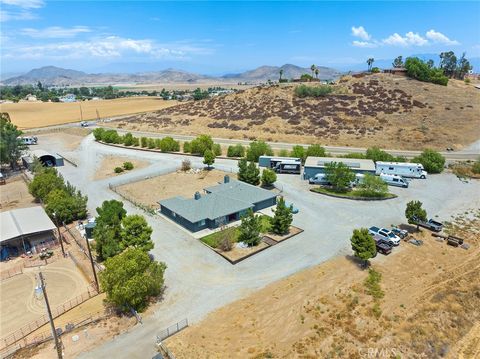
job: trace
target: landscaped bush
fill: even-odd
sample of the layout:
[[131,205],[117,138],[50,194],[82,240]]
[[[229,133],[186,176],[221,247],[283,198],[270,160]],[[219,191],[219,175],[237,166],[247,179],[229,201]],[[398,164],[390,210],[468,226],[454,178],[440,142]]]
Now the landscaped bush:
[[123,138],[120,136],[119,135],[116,130],[107,130],[103,132],[102,137],[102,141],[104,141],[106,143],[111,143],[116,144],[121,143],[123,142]]
[[126,146],[132,146],[134,142],[134,138],[132,134],[130,133],[128,133],[124,135],[123,140],[123,144]]
[[141,137],[140,142],[142,148],[146,148],[148,145],[148,138],[146,137]]
[[151,138],[148,138],[147,145],[149,149],[154,149],[155,147],[155,139]]
[[156,139],[155,140],[155,148],[157,149],[161,149],[161,140],[162,139],[158,138]]
[[212,138],[208,135],[200,135],[195,139],[191,141],[190,153],[194,154],[203,155],[207,149],[212,150],[214,145]]
[[133,166],[132,162],[126,161],[128,162],[124,162],[123,164],[123,168],[126,170],[132,170],[134,168],[134,164]]
[[448,77],[446,77],[441,69],[433,67],[430,67],[427,63],[416,57],[408,57],[405,62],[405,68],[409,77],[425,82],[429,82],[445,86],[448,84]]
[[137,146],[137,148],[140,144],[140,142],[139,138],[135,137],[133,139],[133,146]]
[[124,171],[122,167],[115,167],[114,170],[115,173],[122,173]]
[[385,197],[388,193],[388,187],[387,183],[377,176],[370,174],[365,174],[363,181],[359,186],[358,190],[362,196],[367,197]]
[[227,156],[230,157],[243,157],[245,154],[245,149],[242,145],[238,144],[236,145],[230,145],[227,150]]
[[323,97],[333,92],[333,88],[329,85],[309,86],[305,85],[301,85],[296,87],[294,91],[295,95],[296,96],[301,98],[310,97]]
[[214,144],[212,149],[214,154],[216,155],[214,156],[221,156],[222,154],[222,150],[220,144]]
[[190,153],[191,151],[191,143],[189,142],[184,142],[183,145],[183,152],[186,153]]
[[262,141],[254,141],[250,143],[249,147],[246,152],[246,157],[248,161],[251,161],[258,162],[259,157],[263,155],[272,156],[274,155],[273,151],[270,146],[266,142]]
[[174,140],[172,137],[166,137],[160,140],[160,148],[162,152],[176,152],[180,151],[180,146],[179,142]]
[[105,129],[100,127],[93,129],[93,134],[96,141],[102,141],[103,139],[103,135],[105,131]]
[[412,159],[412,163],[421,163],[426,171],[429,173],[440,173],[443,171],[445,163],[445,158],[438,152],[430,149],[426,149],[418,156]]

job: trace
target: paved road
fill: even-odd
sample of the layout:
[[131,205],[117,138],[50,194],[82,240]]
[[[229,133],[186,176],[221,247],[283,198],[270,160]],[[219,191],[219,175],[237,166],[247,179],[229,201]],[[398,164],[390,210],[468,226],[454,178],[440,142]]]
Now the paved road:
[[[445,157],[448,162],[456,161],[475,160],[480,156],[480,140],[460,151],[456,151],[452,152],[448,151],[441,151],[440,153]],[[153,132],[137,131],[129,131],[111,127],[120,133],[125,133],[130,132],[138,137],[145,136],[145,137],[162,138],[168,136],[180,141],[190,141],[196,137],[196,136],[173,134],[169,134]],[[324,146],[327,151],[328,152],[334,155],[341,155],[351,153],[365,153],[367,148],[339,146]],[[412,158],[419,155],[421,151],[398,150],[392,149],[387,149],[385,151],[395,156],[403,156],[407,158]],[[247,146],[251,141],[247,140],[235,139],[213,138],[215,142],[225,146],[237,144],[241,144]],[[293,146],[298,145],[294,143],[274,142],[267,142],[274,149],[285,149],[290,150]],[[81,123],[70,123],[68,124],[58,125],[42,128],[39,130],[70,127],[79,127]],[[96,128],[96,121],[88,121],[90,128]]]
[[[210,312],[269,284],[303,269],[320,263],[334,256],[350,253],[349,238],[353,228],[374,225],[385,226],[402,221],[406,202],[412,199],[421,199],[429,213],[438,215],[440,220],[448,220],[452,213],[462,213],[468,208],[480,208],[480,182],[461,183],[454,175],[444,175],[430,176],[428,180],[414,180],[409,189],[394,188],[393,191],[399,195],[399,199],[376,202],[356,202],[327,197],[309,192],[307,183],[296,176],[280,174],[278,183],[286,199],[299,208],[300,213],[294,216],[294,224],[304,229],[303,233],[233,266],[174,224],[160,217],[146,217],[152,227],[155,246],[151,253],[158,259],[167,263],[166,288],[163,300],[154,307],[154,314],[144,319],[143,323],[90,351],[82,354],[80,358],[148,358],[154,354],[155,335],[162,329],[184,318],[188,318],[191,324],[197,322]],[[107,187],[109,183],[119,184],[128,180],[141,178],[167,172],[179,167],[183,156],[148,152],[106,146],[95,142],[91,135],[86,137],[77,150],[68,152],[55,141],[41,140],[38,147],[58,152],[78,162],[77,168],[67,164],[59,170],[65,178],[89,196],[88,204],[91,214],[106,199],[121,199]],[[137,157],[151,162],[151,166],[110,179],[92,181],[93,175],[103,156],[109,154]],[[216,160],[216,168],[232,171],[236,169],[236,162],[231,160]],[[144,214],[128,202],[124,204],[128,212]],[[194,166],[203,166],[200,158],[189,158]]]

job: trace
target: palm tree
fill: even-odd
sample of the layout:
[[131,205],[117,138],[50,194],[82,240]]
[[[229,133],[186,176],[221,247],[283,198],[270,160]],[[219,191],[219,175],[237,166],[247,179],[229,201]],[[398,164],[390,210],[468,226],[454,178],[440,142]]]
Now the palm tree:
[[367,61],[368,69],[369,73],[371,71],[372,67],[373,64],[375,60],[373,59],[375,58],[369,58]]
[[315,76],[318,80],[319,69],[317,68],[316,67],[314,73],[315,71]]
[[279,82],[281,82],[283,73],[284,73],[284,70],[282,69],[279,70],[279,74],[280,78],[279,76]]
[[313,77],[316,67],[314,64],[313,65],[312,64],[310,68],[312,72],[312,77]]

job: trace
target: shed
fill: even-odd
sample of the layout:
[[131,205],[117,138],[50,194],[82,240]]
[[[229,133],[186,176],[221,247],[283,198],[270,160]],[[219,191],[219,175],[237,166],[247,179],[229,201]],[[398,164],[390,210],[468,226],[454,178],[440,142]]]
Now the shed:
[[64,161],[63,157],[58,154],[53,154],[41,149],[38,149],[31,151],[29,155],[22,157],[22,161],[25,167],[32,171],[33,160],[35,157],[38,158],[43,165],[49,167],[56,166],[54,167],[64,166]]
[[366,159],[349,159],[345,158],[325,157],[315,157],[309,156],[305,161],[303,177],[307,180],[312,177],[319,173],[325,173],[325,165],[334,162],[339,162],[343,163],[348,167],[354,172],[363,174],[368,173],[375,174],[375,164],[372,160]]

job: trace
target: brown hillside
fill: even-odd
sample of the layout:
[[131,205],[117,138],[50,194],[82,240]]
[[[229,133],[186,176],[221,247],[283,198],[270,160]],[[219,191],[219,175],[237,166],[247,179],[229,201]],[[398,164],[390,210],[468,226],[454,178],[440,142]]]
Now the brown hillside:
[[133,130],[159,131],[165,133],[191,134],[208,133],[215,137],[249,139],[255,138],[276,141],[367,147],[374,144],[387,148],[406,149],[416,149],[427,147],[443,149],[447,147],[460,148],[480,138],[480,92],[473,87],[454,80],[446,87],[384,74],[377,74],[358,78],[344,77],[335,87],[335,93],[322,98],[299,98],[294,96],[294,85],[263,87],[257,87],[229,95],[196,102],[191,102],[149,113],[127,117],[116,122],[117,126]]

